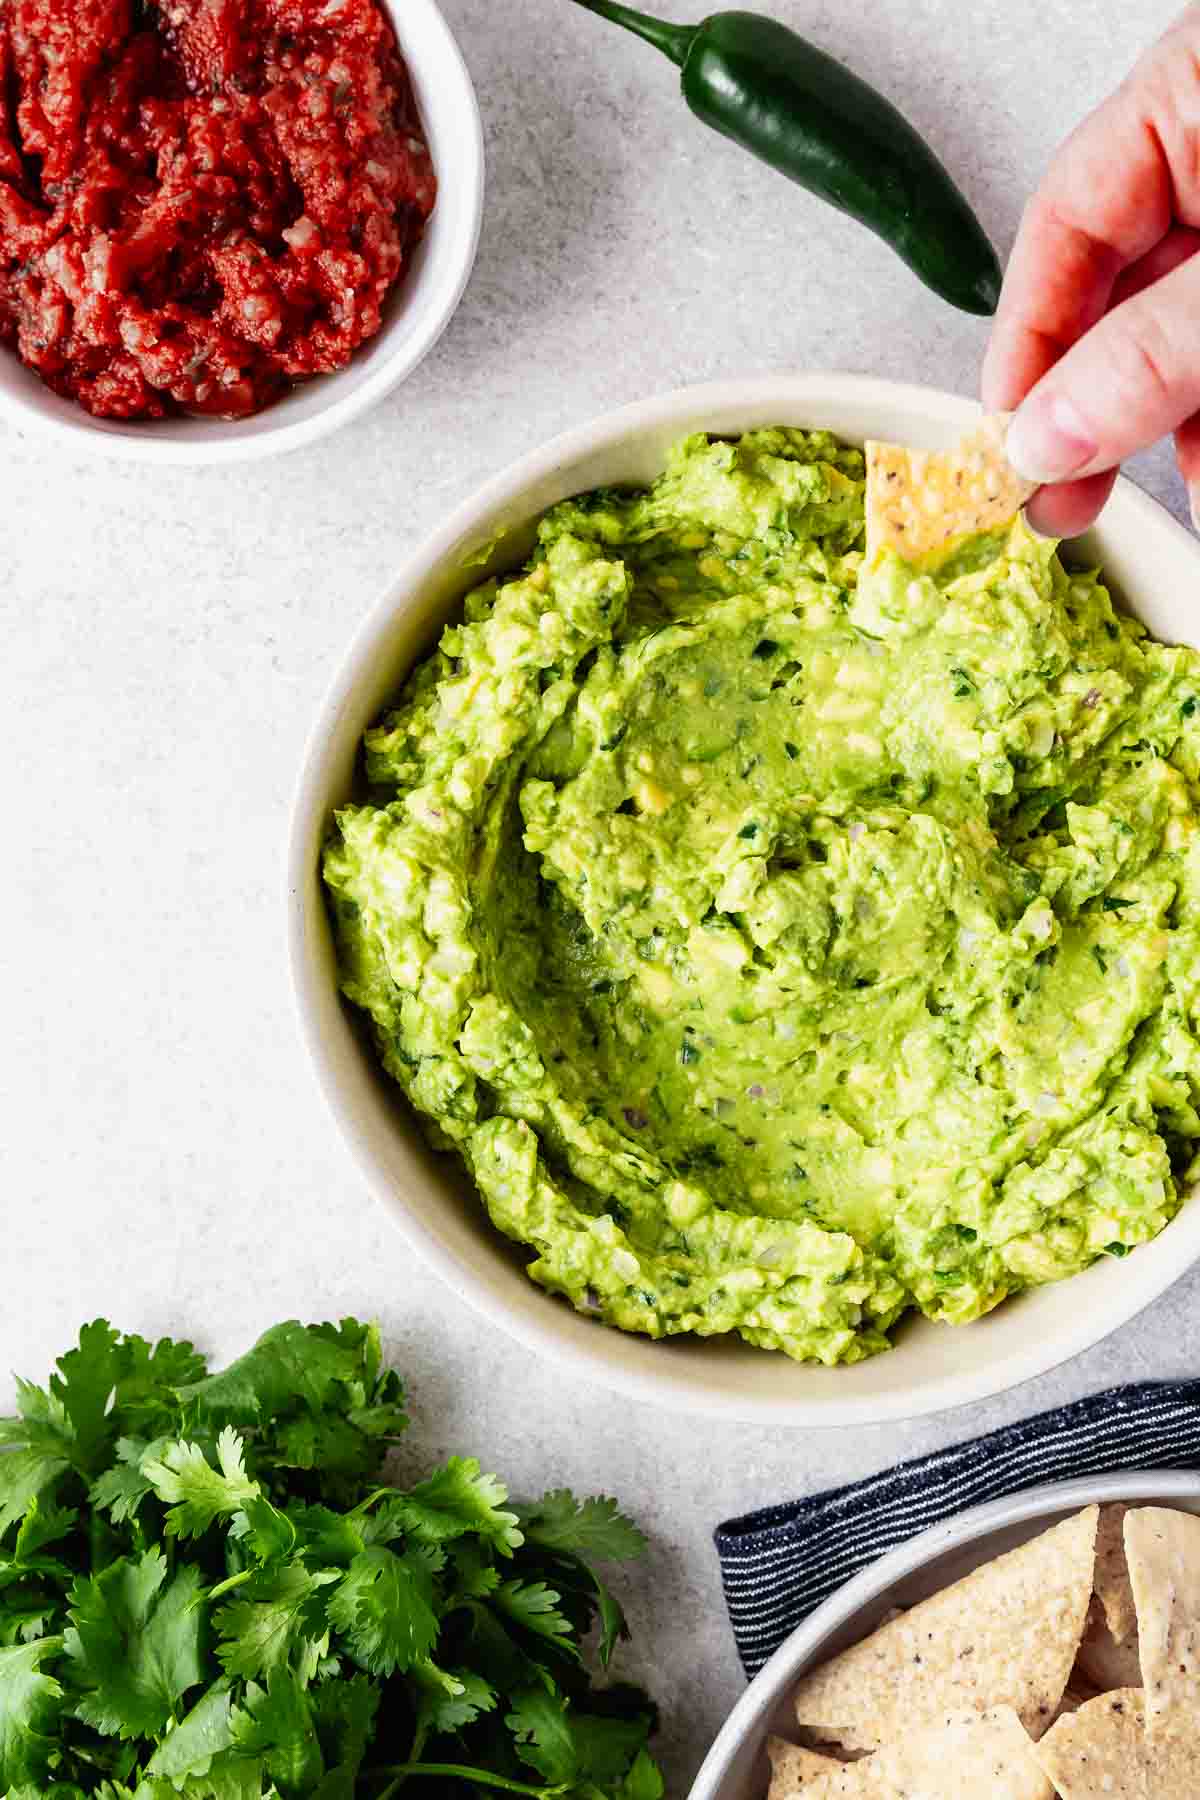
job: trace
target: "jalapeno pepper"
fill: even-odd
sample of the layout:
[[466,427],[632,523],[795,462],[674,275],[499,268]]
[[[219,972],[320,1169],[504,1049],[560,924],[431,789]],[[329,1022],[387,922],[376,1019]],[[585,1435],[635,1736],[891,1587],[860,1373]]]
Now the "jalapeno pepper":
[[741,10],[717,13],[695,26],[674,25],[643,14],[613,0],[576,0],[581,5],[646,39],[680,67],[684,98],[702,121],[879,235],[928,286],[952,304],[974,314],[991,315],[998,302],[1002,274],[997,256],[973,210],[936,155],[892,104],[843,65],[777,21]]

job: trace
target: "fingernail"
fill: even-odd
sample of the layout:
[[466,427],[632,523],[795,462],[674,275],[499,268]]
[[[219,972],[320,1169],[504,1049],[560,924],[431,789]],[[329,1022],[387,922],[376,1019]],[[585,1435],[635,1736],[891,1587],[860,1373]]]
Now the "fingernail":
[[1006,441],[1007,456],[1014,469],[1027,480],[1042,484],[1057,483],[1073,477],[1085,468],[1098,453],[1098,446],[1089,428],[1069,399],[1061,395],[1035,393],[1017,412],[1009,428]]

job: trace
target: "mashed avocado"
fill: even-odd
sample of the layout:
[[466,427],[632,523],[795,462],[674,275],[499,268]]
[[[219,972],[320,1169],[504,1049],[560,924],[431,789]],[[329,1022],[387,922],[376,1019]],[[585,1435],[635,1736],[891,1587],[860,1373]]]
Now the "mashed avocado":
[[549,512],[525,571],[481,586],[365,744],[369,802],[344,809],[325,858],[346,996],[371,1015],[381,1056],[438,1143],[462,1156],[498,1229],[531,1249],[530,1276],[615,1326],[648,1334],[732,1332],[800,1359],[850,1362],[887,1347],[889,1329],[907,1309],[961,1324],[1025,1287],[1061,1278],[1151,1239],[1175,1213],[1199,1137],[1200,656],[1152,643],[1091,574],[1074,574],[1021,524],[968,545],[936,575],[916,575],[890,555],[861,582],[862,456],[827,435],[775,428],[730,441],[685,440],[649,491],[591,493]]

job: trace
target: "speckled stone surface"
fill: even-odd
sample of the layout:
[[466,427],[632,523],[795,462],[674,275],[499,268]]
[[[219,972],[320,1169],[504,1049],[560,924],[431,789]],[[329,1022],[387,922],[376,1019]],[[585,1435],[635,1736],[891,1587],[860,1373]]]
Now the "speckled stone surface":
[[[0,1408],[11,1398],[10,1369],[41,1379],[80,1321],[101,1312],[142,1333],[189,1333],[222,1360],[279,1316],[377,1313],[414,1393],[413,1463],[469,1447],[526,1490],[551,1482],[620,1493],[654,1538],[653,1557],[625,1584],[637,1638],[624,1668],[650,1682],[664,1704],[663,1754],[678,1797],[742,1684],[721,1605],[709,1530],[726,1513],[856,1475],[1100,1385],[1200,1366],[1200,1276],[1191,1276],[1131,1326],[1068,1368],[989,1405],[907,1427],[814,1435],[709,1427],[576,1386],[461,1313],[422,1271],[362,1189],[320,1104],[293,1027],[283,939],[283,851],[290,792],[309,719],[348,637],[402,555],[477,483],[550,434],[599,410],[687,380],[800,367],[844,367],[974,391],[986,326],[941,307],[876,242],[702,130],[677,101],[670,66],[561,0],[444,0],[478,85],[489,140],[489,197],[479,265],[460,311],[432,358],[376,413],[312,452],[229,472],[164,472],[78,464],[35,440],[4,434],[1,760],[8,832],[1,911],[6,1302],[0,1317]],[[1176,10],[1173,0],[1097,9],[1072,0],[773,1],[774,9],[889,91],[938,146],[1006,250],[1025,197],[1057,141]],[[1183,499],[1168,457],[1158,452],[1130,471],[1178,511]]]

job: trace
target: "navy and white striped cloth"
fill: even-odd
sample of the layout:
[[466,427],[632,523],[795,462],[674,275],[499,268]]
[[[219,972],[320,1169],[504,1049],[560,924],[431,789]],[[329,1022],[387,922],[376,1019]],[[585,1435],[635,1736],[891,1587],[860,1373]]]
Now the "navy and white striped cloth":
[[1135,1384],[1103,1392],[948,1449],[918,1458],[860,1482],[758,1511],[722,1524],[715,1534],[727,1607],[746,1674],[753,1676],[786,1636],[838,1587],[885,1552],[967,1507],[1048,1482],[1129,1468],[1200,1468],[1200,1381]]

